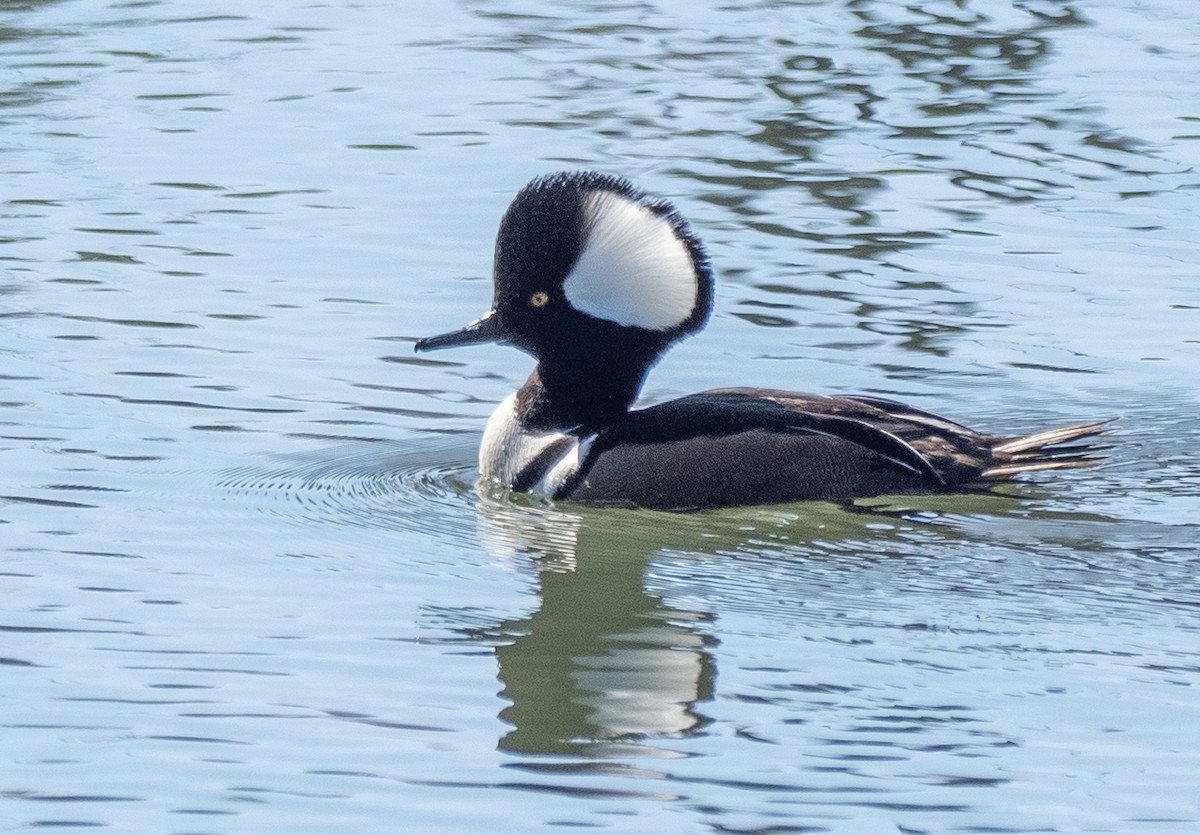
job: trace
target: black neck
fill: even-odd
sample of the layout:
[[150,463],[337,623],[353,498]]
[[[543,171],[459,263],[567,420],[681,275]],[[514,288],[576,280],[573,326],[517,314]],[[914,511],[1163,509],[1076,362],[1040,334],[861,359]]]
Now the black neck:
[[517,411],[520,421],[531,429],[546,431],[593,430],[624,415],[637,396],[645,376],[654,357],[633,360],[627,357],[619,359],[609,356],[582,362],[578,356],[564,362],[541,361],[517,394]]

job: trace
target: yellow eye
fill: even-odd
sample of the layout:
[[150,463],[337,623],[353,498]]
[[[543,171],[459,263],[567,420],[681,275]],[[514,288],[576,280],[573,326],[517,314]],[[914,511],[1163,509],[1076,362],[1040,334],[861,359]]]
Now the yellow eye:
[[529,302],[532,307],[537,308],[542,308],[550,301],[548,294],[542,291],[537,291],[531,295]]

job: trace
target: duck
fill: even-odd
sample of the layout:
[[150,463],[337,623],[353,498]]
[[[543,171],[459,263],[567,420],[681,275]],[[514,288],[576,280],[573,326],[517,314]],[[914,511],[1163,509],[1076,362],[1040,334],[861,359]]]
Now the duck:
[[845,501],[891,494],[963,492],[984,489],[1026,473],[1094,467],[1105,459],[1097,439],[1108,433],[1110,419],[1093,420],[1023,435],[986,434],[904,403],[868,395],[826,395],[736,386],[708,390],[640,408],[633,407],[649,370],[673,344],[705,327],[713,306],[714,272],[704,245],[672,203],[645,193],[625,178],[597,171],[566,171],[536,177],[518,192],[501,219],[494,251],[492,308],[462,329],[416,340],[416,352],[491,343],[515,347],[531,355],[537,364],[522,386],[499,403],[485,425],[479,449],[480,484],[515,493],[530,493],[550,501],[674,511],[814,501]]

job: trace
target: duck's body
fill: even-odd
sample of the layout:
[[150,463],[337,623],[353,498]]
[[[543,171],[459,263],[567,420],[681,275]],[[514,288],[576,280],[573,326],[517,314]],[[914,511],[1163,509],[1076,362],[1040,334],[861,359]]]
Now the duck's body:
[[480,448],[480,470],[486,480],[516,491],[536,492],[557,500],[678,510],[822,499],[833,500],[893,493],[954,491],[1003,480],[1022,472],[1095,466],[1101,459],[1086,439],[1102,433],[1105,421],[1093,421],[1027,436],[987,435],[900,403],[871,397],[810,395],[764,389],[732,388],[711,390],[642,409],[630,409],[648,369],[671,343],[703,327],[712,304],[712,272],[700,242],[669,203],[652,200],[625,181],[595,173],[575,172],[536,179],[520,192],[504,217],[497,241],[494,310],[463,330],[418,341],[418,351],[488,341],[512,344],[534,355],[539,364],[525,384],[501,403],[488,422]]

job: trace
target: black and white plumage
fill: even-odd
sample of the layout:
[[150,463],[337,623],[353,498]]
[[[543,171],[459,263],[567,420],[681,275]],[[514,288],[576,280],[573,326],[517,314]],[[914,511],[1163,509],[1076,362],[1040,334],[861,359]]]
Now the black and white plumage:
[[568,172],[537,178],[519,192],[502,219],[496,243],[493,309],[462,330],[417,341],[417,351],[487,342],[515,345],[535,357],[538,366],[520,389],[501,402],[489,420],[480,447],[480,470],[486,480],[514,490],[540,493],[557,500],[677,510],[821,499],[842,499],[903,492],[950,492],[997,482],[1025,472],[1095,466],[1103,459],[1090,439],[1103,434],[1108,421],[1092,421],[1025,436],[986,435],[910,406],[874,397],[813,395],[749,388],[714,389],[643,409],[630,409],[650,367],[672,343],[702,328],[712,307],[713,274],[702,244],[671,204],[648,196],[623,179],[592,172]]

